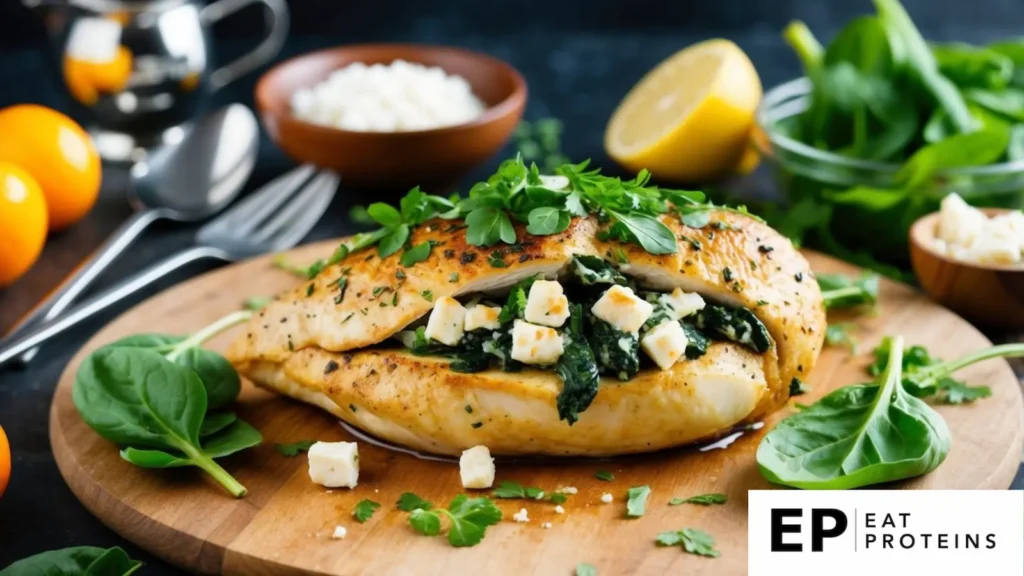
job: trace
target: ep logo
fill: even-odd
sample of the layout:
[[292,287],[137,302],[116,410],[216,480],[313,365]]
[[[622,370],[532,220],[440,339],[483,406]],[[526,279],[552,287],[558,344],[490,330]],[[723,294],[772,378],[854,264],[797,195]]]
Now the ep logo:
[[770,512],[771,516],[770,531],[771,542],[770,547],[771,552],[804,552],[804,545],[801,539],[792,538],[786,539],[786,534],[801,534],[804,529],[805,520],[809,520],[810,548],[812,552],[824,552],[824,540],[831,538],[836,538],[845,533],[849,525],[849,519],[843,511],[832,508],[813,508],[808,511],[798,508],[772,508]]

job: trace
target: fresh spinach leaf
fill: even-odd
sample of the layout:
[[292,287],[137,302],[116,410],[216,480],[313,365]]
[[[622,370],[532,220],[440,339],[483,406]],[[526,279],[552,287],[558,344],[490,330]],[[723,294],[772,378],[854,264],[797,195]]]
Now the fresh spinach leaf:
[[200,438],[206,438],[217,433],[231,425],[238,419],[235,413],[224,412],[222,413],[207,413],[200,428]]
[[44,552],[17,561],[0,571],[0,576],[128,576],[134,573],[142,566],[141,562],[131,559],[124,550],[118,547],[107,549],[88,546],[82,546]]
[[840,388],[804,410],[786,418],[765,436],[757,450],[757,461],[763,476],[771,482],[806,489],[848,489],[917,476],[932,471],[942,463],[949,451],[951,442],[948,428],[940,415],[922,401],[906,393],[901,385],[903,348],[902,338],[898,337],[892,340],[887,367],[878,384],[862,384]]
[[731,307],[719,305],[708,305],[694,316],[696,327],[745,346],[759,353],[765,352],[772,347],[773,341],[766,327],[750,310],[739,307]]
[[563,336],[563,354],[559,359],[555,369],[564,384],[556,400],[560,419],[565,420],[571,425],[577,421],[580,414],[591,404],[597,393],[599,381],[599,371],[594,353],[583,334],[582,325],[582,306],[578,304],[570,304],[569,328]]

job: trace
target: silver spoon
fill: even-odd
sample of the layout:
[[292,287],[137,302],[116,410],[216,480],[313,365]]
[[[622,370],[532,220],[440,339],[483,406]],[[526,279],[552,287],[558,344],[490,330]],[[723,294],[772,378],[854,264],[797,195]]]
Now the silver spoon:
[[[9,339],[36,323],[52,319],[63,311],[153,222],[162,219],[184,222],[198,221],[219,212],[236,197],[249,177],[256,160],[259,142],[257,121],[249,108],[239,104],[232,104],[205,116],[182,128],[178,141],[156,149],[132,167],[129,201],[136,211],[97,251],[44,300],[14,326],[4,339]],[[37,347],[21,355],[21,362],[29,362],[38,351]]]

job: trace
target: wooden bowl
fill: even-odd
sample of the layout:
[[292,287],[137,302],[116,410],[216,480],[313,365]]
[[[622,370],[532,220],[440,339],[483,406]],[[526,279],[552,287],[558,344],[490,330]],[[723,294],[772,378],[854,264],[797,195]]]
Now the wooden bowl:
[[[338,172],[345,183],[364,187],[405,189],[416,185],[445,187],[454,184],[460,177],[498,152],[509,138],[521,118],[527,95],[526,83],[517,70],[496,58],[459,48],[404,44],[368,44],[326,49],[296,57],[277,65],[259,79],[255,91],[256,108],[270,137],[284,152],[298,162],[314,164]],[[322,82],[335,70],[356,62],[388,64],[397,59],[441,68],[450,74],[458,74],[467,80],[473,91],[488,107],[482,115],[469,123],[437,129],[403,132],[356,132],[317,125],[297,119],[291,112],[290,99],[295,90]]]
[[[909,234],[911,262],[918,281],[931,298],[978,325],[1007,328],[1024,328],[1024,265],[987,265],[960,261],[936,251],[933,244],[939,216],[937,212],[922,217],[913,224]],[[983,212],[991,218],[1008,210],[994,208],[982,208]]]

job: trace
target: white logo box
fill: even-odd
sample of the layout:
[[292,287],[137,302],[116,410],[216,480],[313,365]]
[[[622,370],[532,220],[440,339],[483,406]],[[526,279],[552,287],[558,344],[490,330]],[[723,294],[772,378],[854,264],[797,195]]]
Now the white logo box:
[[[1024,576],[1024,491],[924,491],[881,490],[821,491],[769,490],[749,492],[748,572],[750,576],[840,576],[844,575],[877,576],[890,574],[940,576],[982,573],[988,576]],[[773,547],[773,522],[776,541]]]

